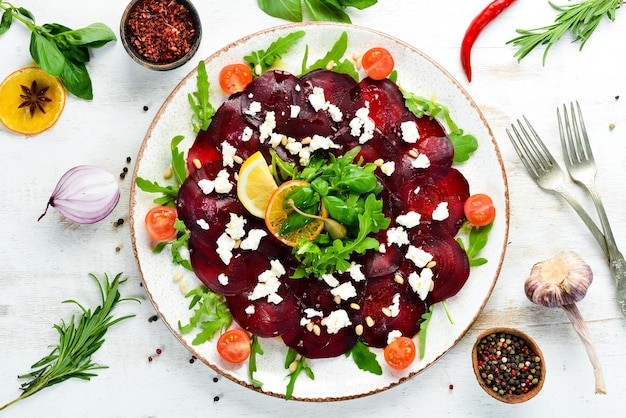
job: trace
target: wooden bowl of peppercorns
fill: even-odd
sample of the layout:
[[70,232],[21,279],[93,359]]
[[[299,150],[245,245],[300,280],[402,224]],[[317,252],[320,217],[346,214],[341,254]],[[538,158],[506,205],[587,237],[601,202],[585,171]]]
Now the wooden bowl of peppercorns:
[[163,71],[178,68],[190,60],[196,52],[200,44],[202,31],[199,14],[193,5],[189,0],[132,0],[126,8],[122,16],[120,26],[120,35],[124,48],[132,59],[147,68]]
[[544,383],[546,371],[543,354],[534,340],[524,333],[518,330],[509,328],[492,328],[481,333],[478,337],[472,351],[472,361],[475,374],[479,384],[489,395],[500,401],[511,404],[524,402],[534,397],[541,389]]

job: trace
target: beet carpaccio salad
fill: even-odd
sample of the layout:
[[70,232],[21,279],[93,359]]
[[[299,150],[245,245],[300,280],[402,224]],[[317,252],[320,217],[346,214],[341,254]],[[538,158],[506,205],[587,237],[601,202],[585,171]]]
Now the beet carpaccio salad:
[[197,91],[189,95],[196,139],[186,153],[177,149],[183,137],[173,137],[171,175],[177,184],[162,186],[152,179],[136,178],[141,191],[160,194],[144,220],[156,252],[170,246],[173,262],[193,271],[203,284],[186,295],[191,299],[189,324],[179,323],[180,332],[198,331],[192,344],[214,344],[225,362],[248,363],[250,384],[258,388],[263,384],[254,377],[264,338],[280,338],[288,348],[285,364],[287,380],[286,398],[291,397],[296,379],[303,373],[314,379],[313,359],[350,356],[362,371],[381,375],[386,367],[401,371],[423,354],[427,325],[434,305],[456,295],[469,277],[470,267],[488,262],[479,256],[496,213],[490,197],[482,193],[471,194],[467,179],[452,164],[468,160],[479,142],[456,125],[445,106],[398,87],[393,57],[388,50],[375,46],[347,57],[348,35],[344,32],[322,59],[308,64],[308,46],[299,75],[279,69],[282,56],[306,34],[298,30],[275,40],[267,49],[249,53],[242,62],[226,65],[219,74],[220,87],[228,97],[215,109],[209,99],[209,83],[204,61],[198,64]]

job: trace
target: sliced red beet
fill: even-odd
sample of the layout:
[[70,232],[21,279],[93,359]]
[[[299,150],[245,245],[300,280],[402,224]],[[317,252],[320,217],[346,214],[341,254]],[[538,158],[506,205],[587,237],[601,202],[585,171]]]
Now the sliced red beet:
[[[257,129],[264,123],[268,112],[274,112],[276,124],[278,127],[285,122],[291,115],[291,106],[294,102],[293,96],[296,90],[296,86],[298,83],[298,78],[291,74],[280,70],[266,71],[266,73],[249,83],[241,94],[241,104],[240,111],[243,117]],[[260,105],[261,110],[257,112],[254,108],[256,104]]]
[[330,334],[326,326],[322,324],[322,319],[318,317],[313,317],[310,322],[315,329],[308,330],[306,326],[298,326],[282,335],[283,340],[287,346],[293,349],[299,354],[307,358],[326,358],[335,357],[344,354],[348,351],[356,344],[357,336],[352,325],[342,328],[335,333]]
[[[363,320],[363,331],[362,338],[369,346],[382,348],[386,346],[389,333],[396,330],[401,332],[403,336],[413,337],[419,330],[419,322],[426,308],[424,303],[408,295],[407,290],[408,283],[397,283],[392,275],[368,279],[365,296],[361,303],[361,313]],[[394,307],[399,307],[396,313]],[[373,323],[372,327],[367,323]]]

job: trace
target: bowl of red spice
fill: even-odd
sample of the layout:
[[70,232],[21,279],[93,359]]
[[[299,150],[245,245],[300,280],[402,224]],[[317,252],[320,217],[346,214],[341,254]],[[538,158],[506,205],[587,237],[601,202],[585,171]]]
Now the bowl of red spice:
[[510,328],[491,328],[480,334],[477,339],[472,351],[472,361],[475,374],[479,384],[489,395],[500,401],[511,404],[525,402],[538,394],[544,383],[546,371],[543,354],[535,341],[526,334],[518,330]]
[[200,44],[202,32],[200,18],[197,11],[191,2],[187,0],[132,0],[126,8],[122,16],[120,26],[120,36],[125,49],[133,60],[148,68],[156,70],[169,70],[179,67],[189,61],[196,52]]

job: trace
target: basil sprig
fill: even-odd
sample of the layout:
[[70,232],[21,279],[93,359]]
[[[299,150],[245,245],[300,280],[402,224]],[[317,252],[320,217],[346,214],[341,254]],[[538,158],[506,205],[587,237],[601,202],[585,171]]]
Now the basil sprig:
[[30,45],[29,49],[32,58],[41,68],[52,76],[59,77],[69,92],[77,97],[87,100],[93,100],[92,83],[85,64],[90,60],[90,49],[99,48],[111,41],[115,41],[116,37],[110,28],[102,23],[93,23],[86,27],[74,30],[60,24],[54,23],[41,26],[36,25],[33,13],[23,7],[16,7],[7,2],[0,1],[0,9],[4,10],[0,22],[0,35],[7,31],[15,20],[22,22],[31,32]]
[[[378,0],[304,0],[304,3],[313,20],[320,21],[331,21],[336,22],[351,23],[351,19],[345,10],[348,7],[353,7],[362,10],[376,4]],[[269,15],[275,17],[295,22],[303,22],[303,15],[302,0],[258,0],[259,8]]]

